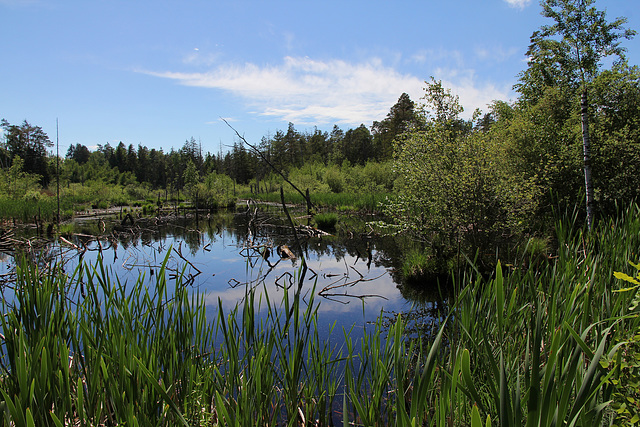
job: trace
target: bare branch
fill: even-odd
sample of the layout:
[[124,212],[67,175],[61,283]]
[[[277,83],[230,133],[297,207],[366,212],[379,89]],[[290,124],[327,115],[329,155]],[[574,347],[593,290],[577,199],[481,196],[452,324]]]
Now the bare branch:
[[283,172],[273,165],[259,149],[254,145],[250,143],[234,128],[228,123],[228,121],[221,117],[220,119],[226,123],[235,133],[242,142],[248,146],[270,167],[277,173],[290,185],[299,193],[301,194],[303,198],[307,201],[308,206],[312,206],[310,199],[306,194],[297,187],[285,176]]

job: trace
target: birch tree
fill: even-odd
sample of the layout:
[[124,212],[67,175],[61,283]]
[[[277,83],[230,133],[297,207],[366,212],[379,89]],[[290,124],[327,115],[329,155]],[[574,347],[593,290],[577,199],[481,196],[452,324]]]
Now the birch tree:
[[621,46],[622,40],[633,38],[635,31],[623,28],[627,18],[620,17],[611,22],[607,21],[605,11],[597,10],[593,5],[596,0],[542,0],[543,16],[553,19],[554,23],[542,27],[531,36],[531,44],[527,53],[530,58],[528,73],[524,73],[525,77],[537,76],[543,79],[542,85],[557,83],[568,86],[580,94],[580,109],[583,150],[583,164],[586,199],[587,225],[591,229],[594,216],[594,194],[591,173],[591,144],[589,130],[589,110],[588,87],[599,73],[605,58],[614,57],[617,61],[624,60],[625,48]]

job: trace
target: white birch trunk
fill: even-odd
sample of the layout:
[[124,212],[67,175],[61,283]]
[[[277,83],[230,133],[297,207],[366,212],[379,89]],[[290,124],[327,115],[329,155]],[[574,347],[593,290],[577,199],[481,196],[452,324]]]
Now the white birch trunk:
[[584,168],[585,187],[586,195],[587,224],[590,231],[593,224],[593,207],[594,203],[593,188],[591,173],[590,137],[588,123],[588,104],[587,91],[585,88],[581,96],[581,116],[582,130],[583,146]]

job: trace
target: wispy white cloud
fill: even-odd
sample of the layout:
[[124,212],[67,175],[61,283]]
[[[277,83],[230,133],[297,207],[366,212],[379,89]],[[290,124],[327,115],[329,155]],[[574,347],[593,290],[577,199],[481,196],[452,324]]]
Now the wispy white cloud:
[[[162,72],[140,71],[147,74],[176,81],[183,85],[228,91],[244,99],[255,114],[304,125],[319,125],[334,124],[358,126],[361,122],[369,126],[373,121],[383,119],[402,93],[406,91],[415,102],[424,95],[424,78],[404,74],[374,58],[362,63],[352,63],[336,59],[323,61],[302,57],[285,57],[282,63],[276,65],[260,66],[251,63],[241,64],[225,64],[206,72]],[[461,102],[470,115],[476,107],[482,108],[494,99],[506,99],[507,91],[490,84],[478,85],[471,71],[461,72],[450,69],[437,71],[434,76],[443,80],[444,84],[460,97]]]
[[478,82],[474,71],[469,69],[437,69],[434,73],[434,79],[442,81],[443,87],[450,89],[453,95],[458,95],[460,103],[464,109],[462,116],[467,119],[471,118],[476,108],[486,111],[486,106],[497,100],[509,101],[511,94],[511,87],[512,83],[497,84],[492,82]]
[[402,74],[382,64],[380,60],[374,59],[364,63],[354,64],[339,60],[319,61],[304,57],[285,57],[281,64],[262,67],[251,63],[241,65],[231,64],[222,65],[206,73],[159,72],[145,72],[150,75],[175,80],[184,85],[229,91],[245,99],[258,114],[302,124],[349,124],[370,123],[384,116],[402,93],[419,94],[424,82],[416,77]]
[[411,61],[420,64],[447,64],[451,67],[462,67],[464,63],[463,53],[458,50],[450,50],[441,48],[439,49],[424,49],[417,52],[411,57]]
[[523,9],[531,3],[531,0],[505,0],[510,6],[516,8]]
[[514,56],[518,54],[518,49],[513,47],[511,48],[505,48],[502,46],[493,46],[489,47],[485,46],[477,46],[474,50],[476,57],[484,61],[504,62],[510,59]]

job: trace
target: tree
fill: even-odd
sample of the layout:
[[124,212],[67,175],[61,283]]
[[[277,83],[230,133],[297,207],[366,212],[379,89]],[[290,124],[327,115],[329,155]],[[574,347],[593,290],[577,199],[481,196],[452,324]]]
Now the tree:
[[335,164],[341,164],[344,159],[344,155],[342,149],[342,142],[344,138],[344,131],[335,124],[330,134],[329,140],[330,160]]
[[31,125],[25,120],[20,126],[11,124],[4,119],[0,122],[0,126],[4,129],[7,150],[12,161],[18,155],[24,162],[23,170],[27,173],[41,175],[40,183],[45,187],[49,182],[50,178],[47,168],[47,148],[53,146],[53,144],[41,127]]
[[127,149],[127,152],[125,161],[126,167],[125,166],[126,171],[130,172],[135,173],[138,168],[138,161],[136,149],[134,148],[133,144],[130,144]]
[[152,184],[153,188],[166,188],[168,183],[167,180],[166,162],[166,157],[162,150],[151,149],[148,156],[149,172],[149,176],[148,178]]
[[201,152],[201,144],[196,141],[194,137],[189,138],[191,139],[186,140],[183,146],[180,150],[180,153],[185,163],[189,160],[193,162],[196,167],[198,171],[201,171],[203,163],[203,158]]
[[251,155],[246,151],[242,143],[235,142],[231,153],[229,153],[231,170],[229,172],[229,176],[238,182],[244,184],[248,183],[253,175]]
[[113,160],[113,165],[111,166],[116,166],[121,173],[127,171],[126,164],[127,154],[127,150],[123,142],[120,141],[115,150],[114,154],[112,158]]
[[197,168],[192,159],[188,159],[187,164],[185,170],[183,174],[183,179],[185,191],[188,193],[194,203],[197,203],[198,195],[198,185],[200,178]]
[[373,138],[368,128],[363,123],[360,126],[354,129],[349,129],[345,134],[342,142],[345,158],[352,164],[364,165],[368,160],[372,159],[374,154],[373,145]]
[[401,135],[409,131],[418,127],[420,121],[415,109],[415,105],[407,93],[403,93],[392,107],[386,118],[379,122],[374,120],[372,127],[372,132],[377,160],[382,161],[392,159],[394,140]]
[[[548,87],[535,103],[517,102],[512,106],[502,103],[496,103],[491,106],[490,113],[497,120],[490,127],[488,135],[497,143],[501,144],[507,152],[509,159],[509,167],[516,173],[536,186],[539,194],[537,213],[531,217],[542,226],[549,221],[548,214],[555,208],[573,208],[579,201],[580,190],[584,184],[581,160],[582,151],[579,114],[575,106],[575,97],[567,90],[560,87]],[[475,128],[482,132],[482,128]]]
[[593,169],[594,186],[598,197],[598,209],[606,214],[615,213],[616,201],[628,201],[640,198],[640,128],[640,67],[630,67],[626,64],[618,64],[611,69],[603,71],[593,82],[589,95],[594,107],[594,116],[591,129],[594,142]]
[[91,155],[91,153],[87,147],[79,143],[75,145],[71,144],[66,154],[66,158],[69,159],[75,160],[78,164],[82,164],[86,163],[89,159]]
[[307,135],[307,158],[312,161],[319,161],[326,165],[328,163],[330,150],[329,141],[329,135],[325,132],[319,131],[316,127],[312,135]]
[[589,127],[589,109],[588,86],[599,74],[602,59],[613,55],[623,60],[625,50],[621,45],[621,39],[630,39],[635,35],[635,31],[623,27],[627,18],[618,18],[611,23],[606,20],[605,13],[592,6],[595,0],[542,0],[543,16],[555,20],[554,24],[545,26],[533,33],[527,55],[531,58],[530,67],[532,71],[527,77],[540,72],[544,84],[561,84],[569,86],[580,93],[580,108],[583,150],[583,164],[586,198],[587,224],[590,229],[593,223],[594,194],[591,173],[591,153]]
[[422,241],[429,243],[438,257],[448,257],[463,241],[476,248],[490,243],[495,244],[494,239],[521,226],[523,218],[527,217],[535,206],[535,186],[520,174],[512,173],[511,163],[504,145],[495,141],[491,134],[480,131],[473,131],[471,123],[460,118],[462,109],[457,98],[439,82],[433,81],[425,89],[425,104],[422,111],[427,119],[422,129],[411,132],[403,144],[398,146],[395,155],[395,169],[399,176],[395,189],[396,197],[388,203],[386,211],[400,227]]
[[459,115],[465,110],[459,102],[459,97],[452,95],[450,90],[443,87],[441,81],[436,81],[434,77],[431,77],[431,82],[425,82],[425,94],[422,99],[425,101],[421,106],[425,119],[437,124],[452,133],[452,136],[457,136],[469,132],[472,127],[472,123],[464,120]]

